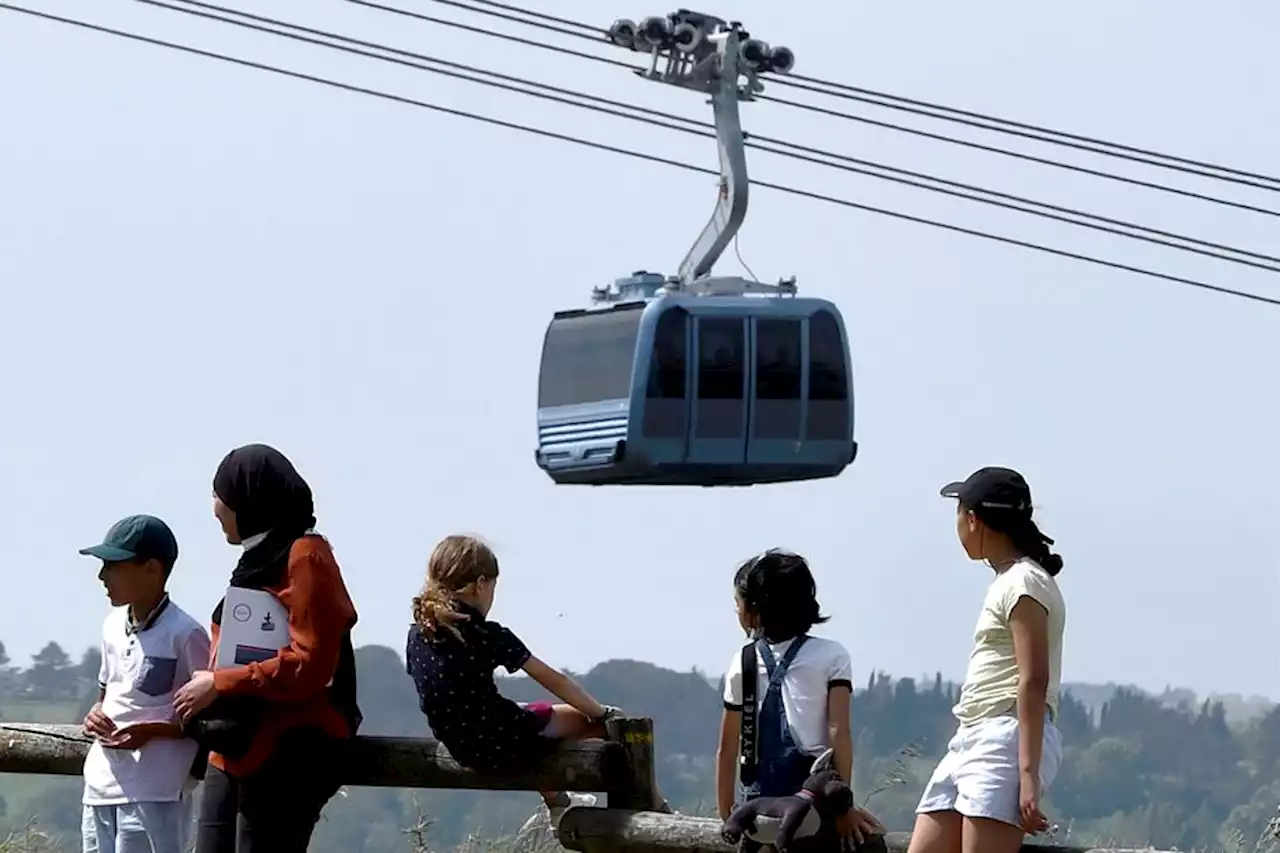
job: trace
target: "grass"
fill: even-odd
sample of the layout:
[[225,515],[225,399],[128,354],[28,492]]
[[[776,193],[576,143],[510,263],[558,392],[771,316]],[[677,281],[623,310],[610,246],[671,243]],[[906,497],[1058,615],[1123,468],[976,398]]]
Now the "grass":
[[[530,838],[502,837],[483,838],[473,833],[463,843],[452,848],[438,848],[431,844],[430,837],[433,821],[424,814],[420,808],[416,808],[417,816],[414,824],[403,830],[407,843],[408,853],[565,853],[551,834],[539,833]],[[64,853],[56,839],[40,830],[34,819],[22,829],[11,833],[0,844],[0,853]],[[1276,815],[1269,821],[1259,838],[1252,842],[1238,832],[1229,838],[1224,850],[1216,853],[1280,853],[1280,807]],[[1041,843],[1069,844],[1068,838],[1045,838]],[[885,789],[900,783],[894,781],[888,784]],[[1105,849],[1111,845],[1099,845],[1096,849]]]
[[37,823],[33,818],[22,829],[11,832],[0,842],[0,853],[59,853],[60,848],[56,840],[38,828]]
[[[447,853],[556,853],[564,853],[564,850],[550,833],[542,832],[526,838],[508,837],[482,838],[472,833],[463,843]],[[408,841],[410,853],[446,853],[432,846],[429,840],[432,822],[415,802],[416,820],[414,824],[403,831]]]
[[912,776],[910,771],[909,762],[921,756],[923,750],[920,744],[914,741],[907,744],[898,750],[889,769],[878,777],[870,790],[864,798],[862,805],[864,809],[868,807],[872,798],[895,787],[912,783]]
[[[419,812],[418,821],[414,826],[404,831],[410,842],[409,847],[410,853],[552,853],[564,850],[554,840],[538,839],[534,845],[516,843],[516,839],[504,838],[482,839],[472,836],[452,852],[442,851],[430,846],[428,839],[432,822]],[[1271,819],[1258,839],[1252,843],[1241,836],[1238,844],[1220,853],[1280,853],[1280,807],[1275,817]],[[1050,843],[1067,843],[1061,839]],[[892,782],[885,789],[900,783]],[[0,847],[0,853],[6,852]]]
[[1263,835],[1259,840],[1257,848],[1261,853],[1273,853],[1273,851],[1280,851],[1280,807],[1278,807],[1276,816],[1269,821],[1264,831]]
[[[416,823],[402,831],[407,842],[408,853],[564,853],[552,835],[541,833],[525,839],[509,837],[483,838],[476,835],[469,836],[462,844],[450,849],[434,847],[429,840],[433,821],[417,807]],[[34,818],[22,828],[12,832],[0,842],[0,853],[64,853],[56,839],[41,830]],[[1268,823],[1259,838],[1252,842],[1238,832],[1227,841],[1226,849],[1221,853],[1280,853],[1280,807]],[[891,771],[877,788],[882,791],[899,784]],[[1055,839],[1055,843],[1067,843],[1065,839]]]
[[1266,825],[1260,837],[1252,844],[1237,830],[1227,842],[1233,846],[1233,853],[1280,853],[1280,807],[1278,807],[1276,814]]

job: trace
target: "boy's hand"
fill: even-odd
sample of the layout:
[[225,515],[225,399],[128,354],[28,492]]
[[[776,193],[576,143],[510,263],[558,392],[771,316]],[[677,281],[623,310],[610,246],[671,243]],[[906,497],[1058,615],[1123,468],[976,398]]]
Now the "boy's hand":
[[101,738],[102,745],[108,748],[132,751],[141,748],[155,737],[162,736],[172,729],[171,724],[159,723],[140,723],[117,730],[107,737]]
[[87,735],[101,739],[111,737],[116,730],[114,722],[103,713],[101,702],[93,704],[83,722],[83,730]]

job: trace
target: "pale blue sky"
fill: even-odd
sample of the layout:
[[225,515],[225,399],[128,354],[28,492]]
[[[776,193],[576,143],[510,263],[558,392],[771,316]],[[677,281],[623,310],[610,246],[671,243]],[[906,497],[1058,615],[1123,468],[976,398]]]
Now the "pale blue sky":
[[[222,542],[209,508],[211,473],[224,452],[245,441],[270,441],[290,455],[315,487],[321,527],[333,540],[361,615],[356,640],[399,648],[431,543],[449,531],[480,531],[497,547],[505,569],[496,611],[546,660],[576,669],[616,656],[720,672],[739,640],[729,592],[735,562],[771,545],[811,556],[833,636],[850,646],[858,672],[961,674],[988,570],[963,559],[939,485],[985,463],[1022,467],[1067,564],[1061,580],[1069,605],[1065,678],[1280,695],[1275,477],[1280,310],[759,190],[740,247],[761,277],[797,274],[801,291],[840,303],[853,341],[860,459],[837,480],[740,490],[592,489],[554,486],[532,463],[538,345],[552,311],[586,304],[590,288],[640,267],[673,272],[715,197],[712,180],[0,12],[0,346],[6,414],[0,432],[0,509],[7,549],[0,637],[18,658],[54,637],[75,651],[95,641],[106,604],[92,562],[75,554],[120,515],[146,510],[170,520],[184,552],[172,586],[181,605],[203,617],[221,593],[236,553]],[[1057,8],[1018,2],[829,4],[822,18],[787,10],[804,5],[724,0],[713,11],[797,52],[797,71],[1271,173],[1278,172],[1274,3],[1086,0]],[[1273,252],[1276,221],[758,103],[743,118],[757,132]],[[114,0],[27,0],[27,5],[713,166],[714,143]],[[387,16],[334,0],[254,1],[254,11],[702,118],[701,99],[609,68]],[[755,176],[1280,295],[1277,277],[756,153]],[[539,9],[597,23],[671,10],[603,0],[539,0]],[[1144,176],[1279,207],[1280,196],[1145,170]],[[424,0],[398,0],[433,15],[464,17]],[[912,121],[834,100],[830,107]]]

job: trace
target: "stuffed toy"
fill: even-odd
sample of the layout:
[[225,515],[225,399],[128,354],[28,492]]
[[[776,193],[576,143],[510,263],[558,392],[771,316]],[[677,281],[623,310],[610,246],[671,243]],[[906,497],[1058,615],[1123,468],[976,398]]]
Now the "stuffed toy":
[[721,835],[728,843],[738,845],[739,853],[756,853],[764,844],[772,844],[779,853],[786,853],[794,840],[818,835],[824,829],[832,832],[834,821],[854,807],[853,792],[835,770],[818,768],[795,795],[775,797],[758,797],[739,804],[722,827]]

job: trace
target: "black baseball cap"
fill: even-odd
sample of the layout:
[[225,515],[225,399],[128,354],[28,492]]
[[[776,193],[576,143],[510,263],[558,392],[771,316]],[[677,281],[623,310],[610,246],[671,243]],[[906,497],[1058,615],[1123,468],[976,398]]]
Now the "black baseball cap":
[[117,522],[109,529],[101,544],[81,549],[79,554],[96,557],[106,562],[143,561],[154,559],[167,568],[172,568],[178,558],[178,545],[175,536],[167,524],[159,518],[149,515],[132,515]]
[[1032,510],[1031,490],[1024,477],[1018,471],[1001,467],[985,467],[976,471],[963,481],[953,482],[943,487],[940,492],[943,497],[958,499],[962,505],[972,510],[991,509],[1017,513],[1030,517]]

